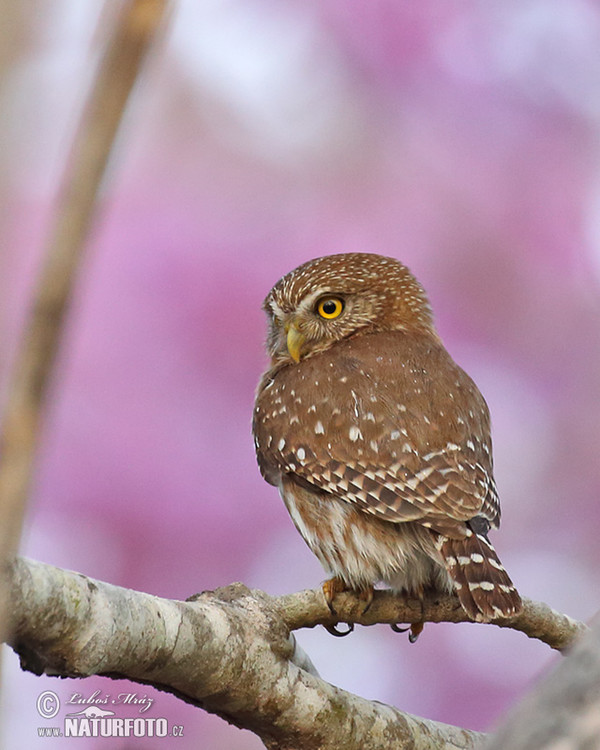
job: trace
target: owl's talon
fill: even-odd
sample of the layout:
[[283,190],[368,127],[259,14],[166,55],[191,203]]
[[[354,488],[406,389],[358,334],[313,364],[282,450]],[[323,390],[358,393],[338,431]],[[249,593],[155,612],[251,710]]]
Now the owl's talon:
[[354,623],[344,623],[348,626],[348,630],[344,631],[338,630],[336,626],[340,623],[336,623],[335,625],[324,625],[325,629],[332,635],[336,637],[344,637],[348,635],[353,632],[354,628]]
[[370,608],[374,599],[374,591],[373,587],[369,587],[359,590],[358,597],[360,600],[365,602],[364,608],[362,609],[361,616],[366,614]]
[[322,584],[322,589],[328,608],[333,615],[338,615],[333,605],[333,600],[337,594],[347,590],[346,585],[342,579],[338,577],[334,577],[327,580]]
[[423,630],[424,626],[424,622],[417,622],[419,623],[414,623],[408,627],[399,627],[397,623],[391,623],[390,627],[394,632],[399,633],[404,633],[410,631],[408,636],[410,644],[414,644]]
[[413,644],[416,642],[419,636],[423,629],[422,624],[417,624],[422,626],[418,629],[411,628],[410,631],[408,638],[410,643]]

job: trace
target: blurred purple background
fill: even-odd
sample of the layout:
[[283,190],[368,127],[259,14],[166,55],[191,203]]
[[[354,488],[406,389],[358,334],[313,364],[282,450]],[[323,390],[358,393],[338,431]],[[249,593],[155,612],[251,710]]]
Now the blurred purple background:
[[[104,198],[70,314],[47,420],[23,546],[24,554],[118,584],[177,599],[238,580],[275,594],[319,585],[324,573],[293,527],[275,489],[264,483],[256,469],[250,427],[255,385],[265,365],[262,299],[278,277],[309,258],[335,252],[370,251],[396,256],[411,268],[429,292],[440,333],[451,353],[478,383],[492,411],[497,478],[505,517],[495,545],[522,594],[586,620],[599,608],[600,442],[600,6],[592,1],[510,0],[502,4],[420,2],[183,0],[175,5],[167,33],[152,55],[130,105],[104,189]],[[102,3],[37,0],[27,12],[13,9],[2,62],[2,252],[0,256],[0,371],[3,393],[28,298],[49,229],[66,154],[104,40]],[[424,716],[477,729],[490,729],[559,656],[521,634],[484,626],[428,625],[416,646],[381,625],[337,641],[320,629],[297,634],[324,678],[341,687]],[[157,699],[151,713],[186,727],[177,748],[260,748],[254,736],[156,691],[106,680],[62,681],[21,673],[14,653],[5,650],[2,712],[5,747],[52,748],[64,742],[37,738],[36,697],[43,690],[116,693],[131,690]],[[156,747],[155,740],[79,740],[81,748]]]

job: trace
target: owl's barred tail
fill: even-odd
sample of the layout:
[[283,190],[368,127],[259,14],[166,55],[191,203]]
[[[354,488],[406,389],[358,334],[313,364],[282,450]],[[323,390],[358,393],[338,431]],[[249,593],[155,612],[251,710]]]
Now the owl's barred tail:
[[499,559],[494,548],[485,535],[472,532],[463,539],[442,538],[440,550],[462,606],[469,616],[475,621],[486,622],[499,618],[512,617],[522,610],[522,601],[516,589]]

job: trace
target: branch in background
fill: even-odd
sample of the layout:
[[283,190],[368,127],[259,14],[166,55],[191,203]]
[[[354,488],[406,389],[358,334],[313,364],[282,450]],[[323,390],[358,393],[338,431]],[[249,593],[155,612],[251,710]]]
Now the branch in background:
[[591,631],[575,645],[568,658],[561,662],[553,672],[523,700],[486,747],[486,750],[598,750],[600,746],[600,620],[596,619]]
[[[291,629],[335,622],[319,589],[276,598],[238,583],[199,595],[187,602],[173,601],[99,582],[78,574],[20,558],[11,567],[13,647],[20,656],[23,668],[38,674],[84,677],[96,674],[127,679],[158,687],[259,735],[268,748],[379,750],[390,747],[473,748],[483,739],[479,733],[412,716],[390,706],[365,700],[322,681],[308,658],[297,645]],[[544,639],[566,648],[586,627],[553,612],[543,605],[526,602],[525,614],[506,626],[524,619],[520,628],[544,634]],[[405,621],[414,622],[421,618],[421,605],[379,591],[367,616],[361,618],[365,623]],[[457,601],[450,598],[425,602],[425,615],[435,621],[463,621]],[[361,606],[352,596],[342,595],[335,599],[336,608],[350,621]]]
[[[40,415],[57,350],[63,322],[86,240],[93,220],[98,192],[126,104],[142,63],[163,18],[167,4],[166,0],[128,0],[118,18],[94,84],[72,147],[70,166],[60,193],[55,223],[25,333],[20,345],[14,372],[8,392],[0,443],[0,561],[10,560],[18,548],[40,423]],[[0,610],[6,594],[0,588]]]

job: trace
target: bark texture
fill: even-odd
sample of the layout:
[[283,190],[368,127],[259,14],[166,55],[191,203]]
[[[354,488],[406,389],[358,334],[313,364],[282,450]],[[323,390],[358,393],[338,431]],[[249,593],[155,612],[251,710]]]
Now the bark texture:
[[[305,653],[298,647],[292,631],[297,628],[333,624],[338,620],[368,624],[379,622],[415,622],[422,618],[422,605],[379,591],[367,615],[358,616],[364,604],[345,594],[335,599],[337,618],[330,612],[320,589],[274,598],[238,583],[194,596],[186,602],[165,599],[100,582],[76,573],[18,557],[8,569],[12,603],[12,647],[20,655],[22,667],[37,674],[84,677],[96,674],[129,679],[157,687],[220,716],[239,727],[254,731],[269,748],[376,750],[387,748],[476,748],[484,737],[479,733],[413,716],[390,706],[360,698],[323,681]],[[586,627],[537,603],[526,602],[524,614],[505,624],[551,643],[556,648],[567,648]],[[456,599],[426,600],[424,614],[431,621],[465,621],[465,616]]]

